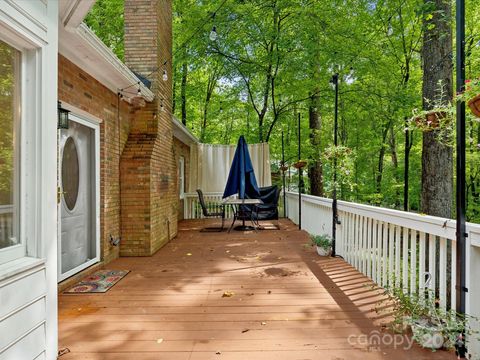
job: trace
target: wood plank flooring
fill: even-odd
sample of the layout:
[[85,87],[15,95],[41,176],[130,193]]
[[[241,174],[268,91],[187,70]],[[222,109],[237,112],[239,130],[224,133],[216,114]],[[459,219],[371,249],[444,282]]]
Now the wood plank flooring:
[[301,360],[439,359],[452,359],[453,354],[445,351],[431,352],[415,346],[408,350],[404,350],[405,342],[396,347],[392,345],[368,346],[366,334],[375,334],[393,339],[383,326],[390,320],[387,306],[379,301],[382,297],[382,291],[374,288],[372,282],[341,259],[320,258],[308,244],[308,235],[294,226],[291,222],[283,220],[280,231],[270,230],[247,233],[208,233],[199,231],[202,227],[213,225],[202,221],[181,221],[178,236],[151,258],[122,258],[108,265],[109,269],[126,269],[132,272],[106,293],[82,295],[60,294],[59,299],[59,349],[68,348],[71,353],[61,356],[60,360],[78,359],[91,360],[270,360]]

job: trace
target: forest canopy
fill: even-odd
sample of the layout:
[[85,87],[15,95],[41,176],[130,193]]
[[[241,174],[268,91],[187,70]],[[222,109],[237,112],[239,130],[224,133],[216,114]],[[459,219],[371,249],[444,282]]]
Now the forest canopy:
[[[452,216],[450,207],[443,212],[425,205],[427,201],[436,202],[425,195],[438,190],[428,187],[428,179],[436,174],[426,166],[429,150],[440,154],[438,174],[447,174],[443,186],[453,190],[453,147],[442,139],[455,138],[453,126],[433,130],[411,125],[412,114],[435,107],[430,103],[439,100],[444,105],[452,105],[454,90],[451,81],[454,71],[454,1],[444,0],[219,0],[213,1],[175,0],[173,24],[174,114],[204,143],[233,144],[242,133],[249,143],[266,142],[270,144],[273,174],[279,174],[282,132],[285,140],[286,165],[290,166],[297,158],[297,120],[300,113],[302,148],[301,158],[308,160],[306,191],[318,195],[328,195],[333,187],[331,169],[331,155],[340,156],[339,198],[347,200],[421,212],[428,208],[433,215]],[[98,0],[85,22],[123,60],[123,0]],[[480,124],[472,115],[467,120],[467,178],[468,220],[480,222]],[[480,8],[475,0],[467,0],[466,31],[467,79],[474,81],[480,78]],[[334,73],[339,73],[339,148],[332,150],[333,136],[334,96],[331,80]],[[295,171],[289,171],[289,185],[293,190],[297,181]],[[408,175],[408,199],[405,199],[404,186]],[[447,87],[438,99],[442,79]],[[437,44],[446,51],[439,56]],[[451,194],[445,198],[453,205]]]

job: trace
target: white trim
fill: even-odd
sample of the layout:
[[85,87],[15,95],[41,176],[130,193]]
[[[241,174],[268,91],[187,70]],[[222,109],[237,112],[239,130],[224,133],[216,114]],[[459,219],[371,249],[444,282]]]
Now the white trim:
[[179,176],[179,197],[180,199],[184,199],[185,195],[185,157],[181,155],[180,157],[179,155]]
[[[95,257],[73,269],[62,274],[61,265],[61,207],[60,209],[61,201],[58,205],[58,211],[59,213],[58,220],[58,277],[57,282],[60,282],[85,269],[99,262],[100,262],[100,182],[100,125],[96,118],[90,115],[79,115],[71,112],[69,115],[70,122],[71,120],[94,130],[94,142],[95,180],[95,200],[94,204],[95,220],[93,225],[95,232]],[[62,106],[72,108],[74,107],[62,102]]]
[[91,114],[79,108],[59,99],[60,102],[63,109],[70,111],[73,116],[80,120],[81,121],[76,121],[78,122],[83,121],[81,120],[88,122],[89,124],[98,125],[102,123],[103,123],[103,119],[102,119]]
[[185,125],[184,125],[174,116],[172,116],[172,122],[174,127],[173,129],[174,137],[181,141],[182,142],[187,145],[191,145],[193,143],[200,143],[200,141],[192,134],[190,132]]
[[[136,94],[137,83],[140,82],[141,95],[147,102],[151,102],[155,97],[154,93],[143,84],[140,80],[89,28],[83,23],[74,29],[66,29],[60,26],[60,42],[59,53],[65,57],[100,82],[110,90],[116,94],[122,88],[133,85],[131,88]],[[127,94],[125,94],[124,100],[129,100]]]

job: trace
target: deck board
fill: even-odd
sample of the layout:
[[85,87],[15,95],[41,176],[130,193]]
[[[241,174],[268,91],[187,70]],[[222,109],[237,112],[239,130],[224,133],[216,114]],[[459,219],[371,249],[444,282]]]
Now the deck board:
[[[390,346],[372,349],[363,344],[353,344],[348,338],[382,330],[382,326],[390,320],[388,303],[378,303],[383,297],[381,289],[376,289],[371,281],[341,259],[319,258],[308,245],[308,234],[299,230],[289,221],[282,221],[282,230],[253,233],[202,233],[198,231],[207,223],[203,221],[185,221],[180,223],[179,235],[151,258],[120,258],[107,266],[112,269],[124,269],[132,271],[107,293],[77,295],[61,294],[59,298],[59,348],[70,348],[70,352],[60,359],[109,360],[154,360],[261,359],[289,360],[324,359],[340,360],[401,359],[451,359],[453,354],[443,351],[433,353],[415,346],[408,351]],[[233,293],[232,297],[222,297],[225,292]]]

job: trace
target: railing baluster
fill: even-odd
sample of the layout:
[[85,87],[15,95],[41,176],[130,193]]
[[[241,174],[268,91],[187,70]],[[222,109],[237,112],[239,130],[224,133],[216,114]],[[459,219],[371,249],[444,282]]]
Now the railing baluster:
[[447,245],[445,237],[441,237],[439,243],[440,247],[439,270],[439,287],[440,307],[445,310],[447,302],[447,293],[446,295],[447,287]]
[[435,264],[436,252],[436,236],[431,234],[428,235],[429,239],[429,250],[428,248],[429,254],[428,271],[430,274],[431,279],[429,285],[429,297],[432,301],[435,297],[436,291],[436,268]]
[[372,223],[372,277],[375,283],[378,283],[378,278],[377,274],[378,266],[378,249],[379,249],[377,241],[377,220],[373,220]]
[[383,254],[382,275],[382,286],[385,287],[388,285],[388,251],[389,247],[388,234],[388,226],[386,222],[382,222],[383,238]]
[[451,271],[450,278],[451,284],[450,295],[451,299],[450,304],[450,309],[455,310],[456,310],[456,270],[456,241],[451,241]]
[[416,290],[417,274],[417,233],[415,230],[411,230],[411,237],[410,256],[411,254],[410,263],[410,293],[412,294],[416,294],[417,288]]
[[403,251],[402,278],[402,286],[404,293],[408,293],[409,285],[409,273],[408,275],[409,269],[409,229],[405,228],[402,228],[403,232],[403,241],[402,243],[403,247]]
[[394,273],[395,269],[394,268],[394,239],[395,227],[393,224],[389,224],[389,255],[388,282],[389,286],[393,286],[394,285],[392,282],[392,278],[391,278]]
[[425,284],[425,271],[426,259],[425,250],[426,252],[425,233],[420,231],[419,236],[419,280],[418,282],[419,288],[418,288],[420,300],[424,299],[425,291],[424,292]]
[[353,263],[353,259],[354,249],[353,244],[354,246],[354,221],[353,214],[349,214],[349,240],[348,257],[348,261],[351,265]]
[[371,268],[371,251],[372,247],[371,242],[371,219],[366,217],[365,236],[366,243],[365,248],[365,258],[366,270],[365,274],[370,278],[372,277]]
[[[399,288],[400,287],[401,275],[400,277],[401,271],[401,238],[400,233],[401,229],[397,226],[395,230],[395,250],[394,248],[395,256],[395,268],[394,272],[395,280],[395,287]],[[393,275],[393,271],[391,274]]]

